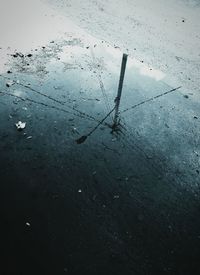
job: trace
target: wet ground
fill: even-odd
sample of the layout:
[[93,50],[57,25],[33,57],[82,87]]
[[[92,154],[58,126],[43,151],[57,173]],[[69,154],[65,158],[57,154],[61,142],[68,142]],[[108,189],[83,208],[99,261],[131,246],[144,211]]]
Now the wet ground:
[[[6,60],[3,64],[0,77],[0,159],[1,245],[2,255],[1,274],[142,274],[199,274],[200,270],[199,258],[200,252],[200,196],[199,192],[200,172],[200,152],[199,133],[200,110],[198,101],[194,100],[192,92],[182,87],[182,82],[172,87],[166,74],[147,65],[141,60],[128,58],[127,66],[120,109],[120,124],[119,131],[112,133],[111,129],[113,113],[79,146],[76,140],[94,129],[113,107],[118,85],[122,53],[118,47],[114,47],[105,41],[94,38],[82,31],[72,31],[52,40],[44,41],[43,45],[20,48],[7,48],[1,60]],[[19,131],[15,124],[19,121],[26,122],[25,128]]]

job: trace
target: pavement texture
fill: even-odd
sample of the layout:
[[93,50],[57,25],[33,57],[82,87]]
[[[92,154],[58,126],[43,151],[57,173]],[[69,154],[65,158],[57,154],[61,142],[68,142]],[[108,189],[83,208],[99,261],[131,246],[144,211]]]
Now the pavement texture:
[[[112,132],[113,112],[102,122],[114,106],[117,93],[122,55],[126,51],[116,44],[111,43],[100,37],[96,38],[89,32],[75,24],[68,18],[45,3],[37,2],[33,4],[21,1],[22,8],[18,10],[17,18],[22,18],[21,28],[16,27],[17,32],[14,41],[8,34],[2,33],[3,41],[0,47],[0,182],[1,240],[1,259],[0,274],[103,274],[151,275],[160,274],[195,275],[200,273],[199,257],[200,253],[200,195],[199,191],[200,175],[200,112],[197,88],[197,75],[191,89],[178,77],[173,78],[157,66],[151,66],[143,60],[135,58],[129,53],[120,108],[120,125],[116,131]],[[26,19],[28,24],[24,24],[23,7],[33,10]],[[83,136],[88,137],[81,145],[75,141]],[[12,1],[3,6],[8,13]],[[16,9],[11,8],[12,15],[16,13]]]

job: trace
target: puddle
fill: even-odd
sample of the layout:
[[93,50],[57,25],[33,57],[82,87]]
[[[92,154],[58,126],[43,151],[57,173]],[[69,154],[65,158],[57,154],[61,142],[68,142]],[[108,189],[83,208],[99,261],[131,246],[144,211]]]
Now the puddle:
[[[122,56],[121,50],[93,37],[39,1],[32,3],[33,7],[21,0],[16,8],[20,13],[10,14],[12,24],[8,26],[8,30],[16,20],[25,11],[31,11],[31,15],[26,24],[20,29],[20,20],[8,37],[3,35],[3,42],[0,54],[4,64],[0,70],[8,78],[7,70],[11,71],[9,79],[19,79],[20,83],[10,86],[8,92],[20,99],[20,97],[26,98],[30,104],[37,105],[38,114],[43,113],[45,108],[49,108],[54,112],[59,112],[64,115],[70,115],[71,119],[76,119],[76,125],[73,125],[83,137],[92,131],[96,126],[110,111],[114,107],[114,103],[117,93]],[[134,136],[137,130],[139,140],[143,140],[144,151],[150,147],[157,151],[157,145],[162,148],[164,156],[169,154],[169,143],[174,143],[174,151],[169,157],[177,162],[175,145],[181,131],[191,140],[188,130],[188,123],[190,110],[196,111],[197,107],[194,103],[181,97],[175,89],[172,95],[167,93],[177,87],[171,87],[165,74],[159,70],[147,66],[143,60],[137,60],[129,56],[125,75],[124,84],[120,106],[121,116],[121,121],[127,135]],[[96,134],[96,141],[102,138],[100,126]],[[106,123],[113,123],[112,116],[108,116]],[[84,144],[94,137],[91,135]],[[2,24],[6,20],[6,18],[1,18]],[[8,2],[6,9],[10,6],[10,0]],[[79,136],[73,137],[74,140],[80,138]],[[188,111],[183,114],[183,108]],[[36,12],[38,17],[33,17]],[[145,102],[142,107],[140,102]],[[19,33],[15,32],[19,27]],[[166,96],[160,97],[161,93]],[[179,149],[182,153],[183,148]]]
[[[3,219],[5,227],[5,244],[6,272],[13,268],[9,274],[26,272],[33,267],[45,274],[62,274],[63,270],[75,274],[96,274],[100,270],[104,273],[111,270],[110,274],[124,274],[141,273],[141,265],[144,274],[155,274],[155,270],[162,274],[164,269],[172,264],[171,244],[176,244],[173,248],[173,262],[175,267],[180,259],[180,247],[189,260],[188,254],[199,236],[198,206],[199,198],[199,104],[193,102],[189,96],[183,98],[176,86],[171,87],[166,76],[161,71],[148,67],[144,62],[129,57],[126,70],[120,106],[120,127],[114,133],[111,128],[113,121],[111,113],[117,93],[122,56],[121,50],[113,47],[104,41],[96,39],[88,34],[38,1],[15,1],[8,0],[6,9],[10,14],[11,20],[8,27],[13,31],[12,36],[4,35],[4,45],[0,52],[1,57],[0,96],[0,135],[1,201],[5,203]],[[153,270],[155,259],[161,267]],[[19,28],[25,17],[27,24]],[[1,22],[5,24],[6,18],[0,18]],[[151,240],[146,241],[151,231]],[[13,265],[7,265],[8,260],[12,261]]]

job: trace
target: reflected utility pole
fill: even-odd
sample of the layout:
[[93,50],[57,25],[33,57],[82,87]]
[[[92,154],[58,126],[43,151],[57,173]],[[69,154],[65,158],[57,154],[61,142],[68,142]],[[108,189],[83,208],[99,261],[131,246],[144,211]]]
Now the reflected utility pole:
[[114,129],[118,126],[119,122],[118,120],[119,114],[119,108],[121,97],[123,85],[124,78],[126,67],[127,60],[128,56],[127,54],[123,54],[121,66],[121,69],[119,83],[117,97],[115,99],[115,110],[114,119],[114,123],[112,127]]
[[110,116],[112,112],[115,112],[114,117],[114,122],[111,128],[112,128],[112,131],[116,130],[116,129],[119,124],[118,118],[119,116],[119,108],[121,97],[123,85],[124,78],[126,66],[128,56],[127,54],[123,54],[121,68],[119,83],[117,96],[115,99],[115,105],[113,109],[100,121],[99,122],[87,135],[84,135],[77,139],[76,142],[77,144],[81,144],[85,142],[88,137],[92,135],[101,124]]

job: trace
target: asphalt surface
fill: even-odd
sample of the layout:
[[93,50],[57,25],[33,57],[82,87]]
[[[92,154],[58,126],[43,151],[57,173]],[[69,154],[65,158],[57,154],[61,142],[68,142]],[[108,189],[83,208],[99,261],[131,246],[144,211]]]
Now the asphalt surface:
[[[199,192],[200,172],[200,157],[199,129],[200,113],[199,102],[194,99],[191,91],[185,92],[181,85],[171,86],[162,72],[146,65],[142,60],[128,59],[120,108],[120,128],[113,133],[111,127],[113,122],[111,114],[81,145],[76,143],[77,139],[90,133],[113,107],[118,85],[122,53],[118,47],[113,47],[103,40],[95,39],[72,33],[58,39],[51,40],[37,47],[27,50],[8,49],[6,66],[0,77],[0,180],[1,242],[1,259],[0,274],[119,274],[150,275],[161,274],[194,275],[200,272],[199,256],[200,252],[200,196]],[[15,125],[19,121],[26,122],[25,128],[19,131]]]

